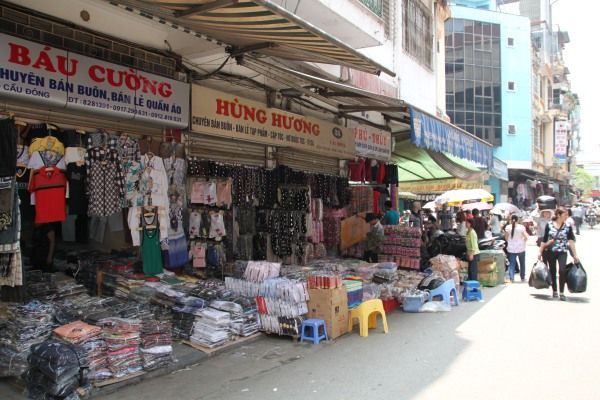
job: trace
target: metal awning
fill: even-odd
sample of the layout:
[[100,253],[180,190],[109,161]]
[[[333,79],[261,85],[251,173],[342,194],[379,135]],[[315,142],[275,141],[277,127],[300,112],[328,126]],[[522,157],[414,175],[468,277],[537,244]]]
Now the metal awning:
[[269,0],[117,0],[122,4],[139,9],[144,12],[199,32],[233,47],[233,55],[252,51],[260,54],[292,60],[341,65],[374,74],[384,73],[395,77],[394,72],[372,60],[331,35]]

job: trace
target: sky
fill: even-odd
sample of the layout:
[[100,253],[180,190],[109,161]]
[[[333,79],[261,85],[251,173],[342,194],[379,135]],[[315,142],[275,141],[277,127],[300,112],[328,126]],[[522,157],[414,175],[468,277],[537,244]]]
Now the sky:
[[581,106],[581,119],[582,153],[578,155],[577,160],[589,159],[600,163],[600,148],[599,121],[594,118],[600,111],[600,75],[598,69],[600,54],[595,32],[593,28],[598,22],[597,18],[600,13],[600,1],[594,0],[556,0],[553,6],[553,24],[559,26],[561,30],[569,33],[570,43],[566,44],[563,53],[566,65],[571,73],[570,78],[573,92],[579,95]]

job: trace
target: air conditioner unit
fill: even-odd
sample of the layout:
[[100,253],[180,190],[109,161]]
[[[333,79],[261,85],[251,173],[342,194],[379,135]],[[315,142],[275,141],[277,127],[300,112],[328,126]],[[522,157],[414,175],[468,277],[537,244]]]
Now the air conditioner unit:
[[512,124],[509,124],[508,127],[508,134],[511,135],[515,135],[516,133],[516,125]]

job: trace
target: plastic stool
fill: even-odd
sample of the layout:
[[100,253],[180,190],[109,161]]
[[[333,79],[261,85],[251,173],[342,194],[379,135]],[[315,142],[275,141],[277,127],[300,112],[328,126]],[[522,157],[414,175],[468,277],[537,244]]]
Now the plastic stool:
[[482,293],[480,289],[481,286],[479,281],[471,280],[462,282],[464,286],[463,290],[462,295],[463,300],[469,301],[474,299],[483,300]]
[[[457,294],[455,282],[453,279],[449,279],[443,284],[437,288],[430,290],[430,296],[429,298],[431,302],[436,296],[441,296],[442,300],[445,304],[450,305],[459,306],[459,300]],[[454,300],[454,304],[451,304],[451,296]]]
[[352,332],[354,319],[358,319],[359,323],[359,335],[362,337],[367,337],[369,328],[373,329],[377,327],[377,312],[381,315],[384,333],[388,333],[388,328],[385,310],[384,311],[382,299],[373,299],[364,302],[354,309],[350,310],[350,314],[348,326],[348,331]]
[[[328,340],[328,339],[325,321],[320,319],[307,319],[302,323],[301,330],[301,335],[300,342],[304,342],[304,340],[312,341],[314,345],[315,344],[319,344],[321,340]],[[307,336],[307,328],[311,328],[310,329]],[[322,333],[320,333],[320,329],[322,326]]]

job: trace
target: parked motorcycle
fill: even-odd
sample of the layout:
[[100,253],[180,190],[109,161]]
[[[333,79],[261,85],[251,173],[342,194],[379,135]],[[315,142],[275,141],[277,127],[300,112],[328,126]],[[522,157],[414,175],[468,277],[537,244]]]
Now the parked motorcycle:
[[586,222],[590,227],[592,229],[595,227],[593,226],[597,224],[597,216],[592,214],[593,215],[587,215],[586,218]]
[[478,241],[479,250],[502,250],[506,247],[506,243],[502,236],[494,236],[482,239]]

